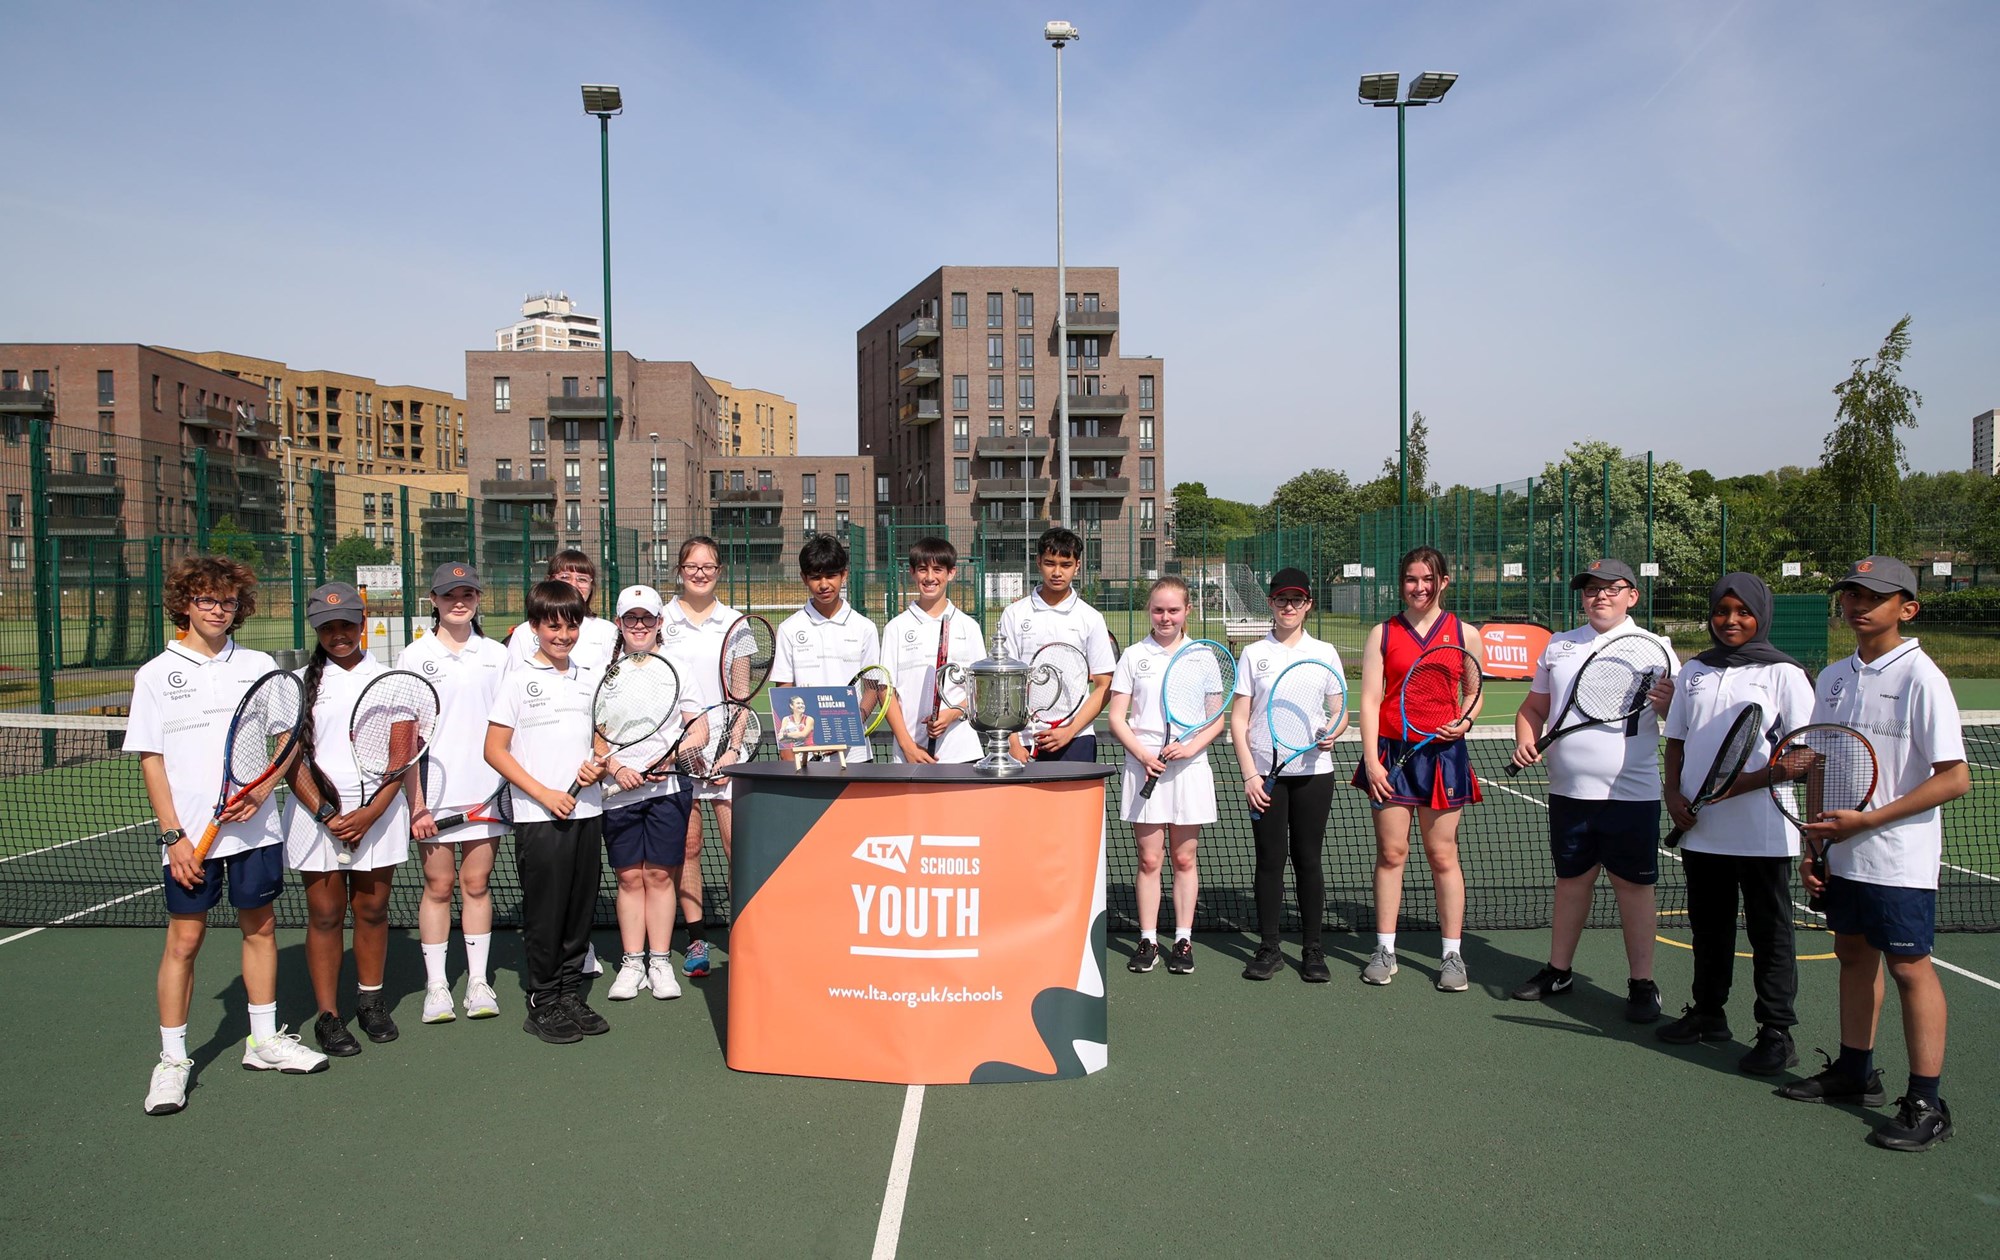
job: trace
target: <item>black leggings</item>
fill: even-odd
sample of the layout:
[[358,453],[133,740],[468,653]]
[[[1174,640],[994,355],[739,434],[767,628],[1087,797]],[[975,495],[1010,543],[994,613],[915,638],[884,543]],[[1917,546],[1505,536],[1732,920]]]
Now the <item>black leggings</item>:
[[1787,857],[1747,857],[1683,850],[1683,866],[1694,962],[1693,1005],[1704,1014],[1723,1015],[1731,992],[1736,949],[1739,897],[1752,954],[1751,974],[1755,993],[1754,1015],[1760,1026],[1787,1029],[1797,1024],[1794,1006],[1798,986],[1790,879],[1795,860]]
[[1288,853],[1295,874],[1304,944],[1316,947],[1320,942],[1324,917],[1325,891],[1322,854],[1326,825],[1338,777],[1332,772],[1311,775],[1283,776],[1265,780],[1272,801],[1261,817],[1253,821],[1255,852],[1254,886],[1260,933],[1263,944],[1277,945],[1282,927],[1285,864]]

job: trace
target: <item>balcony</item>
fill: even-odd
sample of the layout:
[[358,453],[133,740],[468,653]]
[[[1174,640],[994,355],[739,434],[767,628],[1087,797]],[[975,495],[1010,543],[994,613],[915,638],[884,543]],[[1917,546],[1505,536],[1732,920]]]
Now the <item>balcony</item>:
[[538,479],[480,479],[478,493],[480,498],[497,501],[553,501],[556,497],[556,481],[551,478]]
[[191,407],[180,419],[181,423],[192,427],[228,430],[234,427],[236,419],[232,413],[223,407],[211,405]]
[[0,414],[36,416],[53,416],[55,409],[55,398],[52,390],[10,389],[0,391]]
[[[579,396],[560,395],[547,397],[547,419],[601,419],[605,414],[606,400],[600,396]],[[622,398],[614,396],[610,400],[614,417],[622,419]]]
[[118,477],[114,474],[78,473],[63,473],[51,472],[46,477],[45,486],[48,494],[95,495],[114,495],[119,493]]
[[[1020,478],[985,478],[972,481],[973,496],[978,499],[1001,499],[1021,500],[1024,496],[1024,480]],[[1033,478],[1026,481],[1025,497],[1030,500],[1047,498],[1052,484],[1049,478]]]
[[936,318],[920,317],[907,322],[898,331],[898,349],[932,343],[938,340],[939,334],[939,322]]
[[81,515],[52,512],[47,518],[47,527],[49,535],[59,537],[106,537],[119,535],[121,519],[116,515]]
[[1124,454],[1130,450],[1130,440],[1127,436],[1075,435],[1070,438],[1069,445],[1072,456],[1103,454]]
[[280,436],[280,426],[274,422],[259,419],[254,416],[238,416],[236,422],[235,432],[239,437],[265,441],[276,441]]
[[1127,496],[1130,490],[1130,477],[1110,477],[1106,478],[1071,478],[1070,491],[1072,498],[1121,499]]
[[1069,414],[1074,415],[1123,415],[1129,411],[1129,395],[1123,392],[1112,394],[1103,393],[1095,394],[1072,392],[1067,396]]
[[1119,327],[1119,316],[1116,311],[1101,309],[1093,311],[1083,310],[1067,311],[1065,319],[1066,329],[1069,334],[1115,334]]
[[974,439],[974,451],[976,456],[982,458],[1017,458],[1021,456],[1025,443],[1028,456],[1047,456],[1050,452],[1053,439],[1046,437],[1002,437],[982,436]]
[[713,495],[715,504],[783,504],[785,496],[784,491],[778,488],[745,488],[724,490]]
[[941,419],[942,412],[941,401],[936,399],[919,399],[914,402],[902,405],[898,412],[899,423],[917,425],[936,422]]
[[941,366],[939,360],[932,358],[919,358],[903,365],[899,372],[899,385],[907,387],[941,380]]

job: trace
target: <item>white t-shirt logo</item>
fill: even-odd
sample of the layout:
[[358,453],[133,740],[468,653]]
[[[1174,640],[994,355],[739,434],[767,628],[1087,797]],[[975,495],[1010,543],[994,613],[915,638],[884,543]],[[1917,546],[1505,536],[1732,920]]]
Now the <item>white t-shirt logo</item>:
[[438,662],[431,660],[424,660],[421,667],[423,672],[428,675],[436,675],[439,671],[439,667]]
[[1271,661],[1267,658],[1259,658],[1256,663],[1255,669],[1259,672],[1268,672],[1271,666]]
[[169,673],[166,681],[169,687],[176,690],[185,688],[188,684],[185,675],[176,670]]
[[539,682],[531,681],[525,685],[525,693],[532,698],[538,698],[543,694],[541,686]]

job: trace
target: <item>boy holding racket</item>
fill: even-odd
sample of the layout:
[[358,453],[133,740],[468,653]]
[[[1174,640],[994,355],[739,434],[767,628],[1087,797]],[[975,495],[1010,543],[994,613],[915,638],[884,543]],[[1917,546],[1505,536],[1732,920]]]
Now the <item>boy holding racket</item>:
[[962,690],[943,681],[943,670],[950,665],[968,666],[987,657],[981,628],[976,620],[955,607],[946,592],[956,570],[956,548],[948,539],[925,536],[911,546],[907,558],[915,594],[909,606],[884,626],[879,658],[890,673],[897,700],[887,713],[895,744],[893,755],[896,762],[917,764],[973,762],[981,755],[979,740],[967,721]]
[[[525,611],[538,645],[527,665],[510,673],[493,705],[484,746],[486,761],[513,786],[517,869],[521,890],[521,931],[528,1010],[523,1029],[550,1044],[566,1044],[609,1031],[609,1024],[582,1000],[583,966],[598,891],[602,833],[600,791],[594,786],[602,769],[594,757],[593,699],[600,670],[578,663],[571,655],[589,611],[583,596],[567,582],[546,579],[529,590]],[[572,779],[583,786],[574,797],[562,787]]]
[[[880,642],[874,623],[851,607],[843,595],[849,572],[848,550],[832,535],[816,534],[801,547],[798,559],[800,576],[809,596],[806,604],[777,627],[771,687],[806,686],[846,687],[862,669],[879,664]],[[848,761],[870,761],[872,754],[866,741],[849,749]]]
[[1819,879],[1809,850],[1800,867],[1808,892],[1821,897],[1840,967],[1840,1056],[1814,1076],[1785,1086],[1779,1093],[1797,1101],[1881,1105],[1885,1095],[1873,1059],[1884,963],[1898,990],[1911,1070],[1895,1120],[1869,1133],[1868,1141],[1887,1150],[1925,1151],[1952,1135],[1951,1113],[1938,1092],[1946,1043],[1947,1003],[1930,959],[1942,846],[1940,806],[1967,793],[1970,781],[1956,701],[1942,672],[1900,628],[1919,612],[1916,579],[1906,564],[1891,557],[1871,556],[1857,562],[1835,587],[1842,618],[1856,633],[1856,652],[1820,673],[1813,721],[1849,726],[1871,741],[1877,761],[1877,781],[1869,809],[1830,811],[1801,830],[1805,846],[1825,846],[1830,877]]
[[245,1068],[301,1075],[325,1070],[328,1060],[276,1024],[277,951],[272,907],[283,887],[283,839],[272,797],[279,775],[222,812],[220,833],[204,862],[195,862],[193,837],[213,814],[215,786],[222,781],[228,725],[239,701],[257,679],[276,668],[270,655],[238,646],[231,636],[255,611],[255,576],[234,559],[204,556],[181,560],[170,571],[164,588],[167,611],[184,636],[136,672],[124,750],[137,754],[149,802],[161,827],[164,893],[170,918],[156,985],[161,1045],[143,1107],[152,1116],[182,1111],[192,1064],[186,1045],[195,960],[205,938],[208,912],[221,898],[226,887],[242,933],[241,965],[251,1024],[242,1061]]
[[1085,554],[1083,540],[1075,531],[1057,525],[1044,531],[1036,544],[1041,581],[1031,594],[1010,604],[999,618],[997,634],[1008,656],[1030,663],[1038,650],[1050,643],[1068,643],[1082,651],[1090,676],[1090,691],[1067,723],[1034,733],[1038,759],[1094,763],[1098,745],[1092,726],[1105,705],[1117,659],[1103,614],[1083,600],[1073,587]]
[[[1664,649],[1665,674],[1652,685],[1648,707],[1632,721],[1633,735],[1621,724],[1588,726],[1548,745],[1550,843],[1556,876],[1551,951],[1548,963],[1511,993],[1516,1000],[1538,1001],[1567,994],[1575,984],[1571,968],[1601,869],[1609,876],[1617,900],[1630,976],[1624,1017],[1635,1023],[1654,1023],[1661,1013],[1659,990],[1653,978],[1661,787],[1658,765],[1658,716],[1665,713],[1672,694],[1673,652],[1666,638],[1652,635]],[[1587,624],[1553,637],[1538,661],[1529,692],[1516,715],[1514,764],[1524,767],[1544,759],[1537,745],[1551,716],[1552,698],[1571,695],[1585,662],[1613,636],[1650,634],[1629,619],[1638,598],[1637,577],[1624,561],[1604,557],[1573,577],[1570,588],[1581,592]]]

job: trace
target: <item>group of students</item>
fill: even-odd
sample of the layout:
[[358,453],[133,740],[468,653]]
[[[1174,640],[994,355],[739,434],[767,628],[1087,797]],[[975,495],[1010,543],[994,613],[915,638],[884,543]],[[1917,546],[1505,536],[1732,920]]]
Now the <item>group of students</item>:
[[[385,667],[361,648],[362,597],[340,582],[314,590],[306,615],[319,641],[303,673],[310,713],[281,819],[266,789],[222,813],[221,841],[199,865],[182,827],[203,819],[234,701],[274,662],[229,637],[255,610],[254,576],[228,559],[184,560],[168,579],[167,608],[184,636],[137,674],[128,735],[160,826],[170,924],[158,982],[162,1046],[145,1105],[155,1115],[182,1109],[190,1066],[185,1041],[193,961],[225,883],[239,917],[251,1027],[244,1067],[309,1074],[361,1049],[338,1010],[343,920],[353,913],[360,1029],[376,1043],[398,1036],[382,995],[391,873],[421,847],[425,1023],[455,1018],[445,959],[454,889],[461,899],[469,1018],[499,1013],[487,972],[492,912],[487,887],[503,825],[473,823],[440,833],[435,818],[512,787],[529,1032],[557,1045],[609,1030],[582,997],[601,862],[615,870],[621,959],[608,997],[679,996],[670,950],[676,914],[688,925],[682,973],[707,975],[699,863],[705,802],[726,853],[732,840],[728,781],[648,768],[680,735],[680,714],[643,744],[610,755],[593,738],[591,700],[600,673],[621,653],[663,652],[683,678],[683,716],[719,701],[721,638],[738,614],[716,599],[720,549],[699,536],[681,546],[675,597],[638,585],[620,592],[613,622],[589,613],[597,569],[581,551],[558,552],[506,645],[482,636],[479,575],[468,564],[441,565],[432,584],[433,627],[395,662],[428,678],[442,702],[430,760],[400,791],[364,798],[344,732],[355,693]],[[1841,969],[1840,1058],[1780,1091],[1793,1099],[1881,1105],[1886,1095],[1871,1059],[1885,963],[1900,992],[1912,1073],[1895,1122],[1870,1136],[1880,1146],[1922,1151],[1951,1134],[1940,1094],[1946,1005],[1929,959],[1941,849],[1938,808],[1970,787],[1955,704],[1941,672],[1900,629],[1919,611],[1914,576],[1894,558],[1868,557],[1834,587],[1857,652],[1811,680],[1769,641],[1771,594],[1754,574],[1729,573],[1710,594],[1710,648],[1657,682],[1640,721],[1579,731],[1546,748],[1554,903],[1550,960],[1511,995],[1532,1002],[1564,996],[1600,870],[1616,894],[1629,969],[1627,1019],[1651,1024],[1663,1013],[1652,971],[1661,805],[1681,827],[1696,975],[1691,1004],[1657,1034],[1668,1042],[1725,1041],[1739,903],[1749,930],[1759,1034],[1741,1069],[1770,1076],[1797,1064],[1791,874],[1801,837],[1769,801],[1769,746],[1751,756],[1733,794],[1694,816],[1688,806],[1735,710],[1757,702],[1780,731],[1831,720],[1874,735],[1884,783],[1875,809],[1829,814],[1804,829],[1814,844],[1831,844],[1828,881],[1803,866],[1807,889],[1824,897]],[[1343,677],[1338,652],[1305,629],[1313,604],[1309,575],[1287,567],[1269,582],[1270,632],[1243,650],[1228,710],[1195,731],[1173,731],[1160,694],[1168,661],[1188,643],[1189,587],[1164,577],[1146,595],[1151,633],[1120,653],[1102,615],[1076,592],[1083,539],[1057,526],[1038,540],[1039,585],[1000,616],[995,646],[1024,662],[1051,642],[1074,645],[1088,664],[1090,692],[1065,723],[1029,733],[1036,758],[1094,763],[1099,715],[1125,751],[1120,816],[1134,828],[1140,937],[1128,969],[1192,972],[1200,829],[1219,817],[1209,744],[1228,733],[1253,824],[1259,945],[1242,975],[1261,982],[1279,974],[1287,861],[1302,917],[1301,979],[1325,983],[1323,849],[1345,719],[1275,775],[1264,713],[1274,681],[1295,661],[1317,658]],[[1359,978],[1384,986],[1398,973],[1396,929],[1413,822],[1434,881],[1442,937],[1435,987],[1467,990],[1459,819],[1482,795],[1465,743],[1477,705],[1420,749],[1403,745],[1397,707],[1403,677],[1426,648],[1479,643],[1443,605],[1451,575],[1439,551],[1417,547],[1400,563],[1401,612],[1369,631],[1361,653],[1360,758],[1347,782],[1366,793],[1374,817],[1376,942]],[[835,538],[815,536],[798,557],[807,600],[776,632],[774,686],[845,686],[871,665],[891,674],[890,755],[901,763],[972,762],[981,752],[965,711],[938,686],[937,671],[985,658],[983,631],[948,598],[958,556],[949,540],[925,537],[909,549],[912,602],[880,630],[844,599],[849,557]],[[1638,584],[1628,565],[1605,558],[1575,576],[1586,624],[1551,638],[1515,719],[1515,765],[1536,764],[1553,705],[1610,636],[1650,633],[1631,620]],[[317,1054],[276,1023],[273,911],[287,866],[305,883]],[[1163,952],[1158,927],[1169,860],[1175,932]],[[1667,738],[1665,783],[1656,750],[1661,717]],[[344,813],[320,806],[329,797],[365,803]]]

